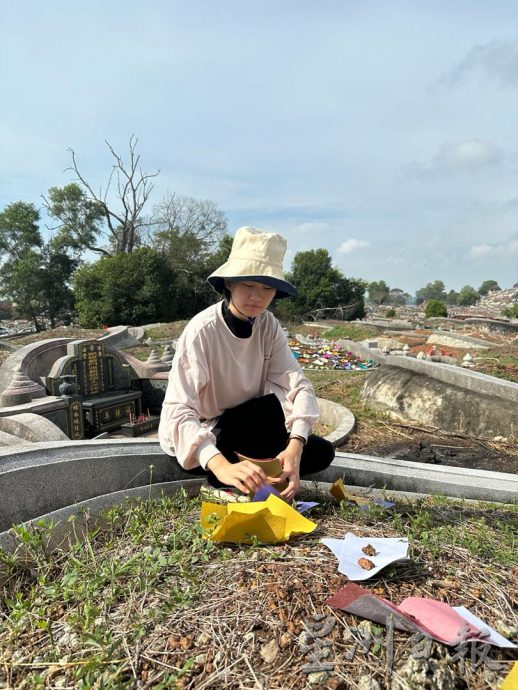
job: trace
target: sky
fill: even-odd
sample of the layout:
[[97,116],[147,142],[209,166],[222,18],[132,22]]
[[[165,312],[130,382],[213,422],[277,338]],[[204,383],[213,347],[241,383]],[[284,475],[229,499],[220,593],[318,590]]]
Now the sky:
[[442,279],[449,291],[495,278],[503,289],[518,282],[518,2],[514,0],[378,0],[88,0],[0,0],[0,209],[19,199],[41,206],[41,194],[71,181],[69,148],[74,150],[80,170],[96,190],[105,188],[112,163],[105,141],[124,156],[131,135],[136,135],[144,171],[158,171],[149,209],[171,192],[214,201],[226,215],[230,234],[244,224],[283,234],[288,239],[286,270],[296,252],[325,247],[344,276],[386,281],[389,285],[412,293],[432,280]]

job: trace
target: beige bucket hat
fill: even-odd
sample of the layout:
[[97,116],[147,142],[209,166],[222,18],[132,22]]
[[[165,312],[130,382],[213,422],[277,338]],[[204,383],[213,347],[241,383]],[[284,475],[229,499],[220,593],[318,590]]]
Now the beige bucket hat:
[[275,299],[293,296],[297,294],[296,288],[284,279],[283,261],[287,247],[287,239],[276,233],[270,233],[245,225],[237,230],[234,238],[232,248],[228,260],[208,277],[208,281],[215,290],[222,295],[225,287],[224,281],[240,281],[249,280],[266,284],[276,289]]

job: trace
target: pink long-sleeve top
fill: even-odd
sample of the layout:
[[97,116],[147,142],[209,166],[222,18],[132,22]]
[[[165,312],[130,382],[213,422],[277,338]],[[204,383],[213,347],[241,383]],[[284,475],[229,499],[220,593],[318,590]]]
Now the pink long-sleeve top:
[[318,407],[312,385],[304,375],[288,344],[287,338],[276,318],[266,310],[256,318],[250,338],[239,338],[232,333],[224,321],[221,302],[206,308],[191,320],[180,337],[170,373],[159,426],[159,441],[163,451],[176,457],[183,468],[190,469],[200,465],[205,468],[209,460],[218,453],[215,436],[211,431],[217,419],[224,411],[271,391],[278,397],[284,410],[288,432],[306,438],[319,415]]

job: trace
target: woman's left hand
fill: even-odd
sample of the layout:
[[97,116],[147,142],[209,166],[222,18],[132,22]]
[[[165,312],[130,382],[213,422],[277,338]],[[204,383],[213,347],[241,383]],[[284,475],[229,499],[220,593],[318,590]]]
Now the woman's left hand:
[[277,456],[281,463],[283,470],[281,474],[276,479],[270,480],[273,486],[284,481],[288,481],[288,485],[280,494],[285,500],[290,501],[294,499],[300,488],[300,463],[303,447],[299,440],[295,439],[291,439],[286,449],[281,452]]

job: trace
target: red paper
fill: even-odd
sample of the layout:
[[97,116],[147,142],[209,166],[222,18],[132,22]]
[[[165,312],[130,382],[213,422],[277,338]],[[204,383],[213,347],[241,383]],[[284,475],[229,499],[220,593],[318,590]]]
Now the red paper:
[[332,606],[369,620],[385,625],[387,615],[393,616],[395,628],[412,633],[421,632],[426,633],[436,640],[451,646],[470,639],[477,639],[481,634],[481,630],[468,622],[448,604],[431,599],[416,597],[409,597],[397,606],[354,583],[350,583],[333,595],[326,603]]

